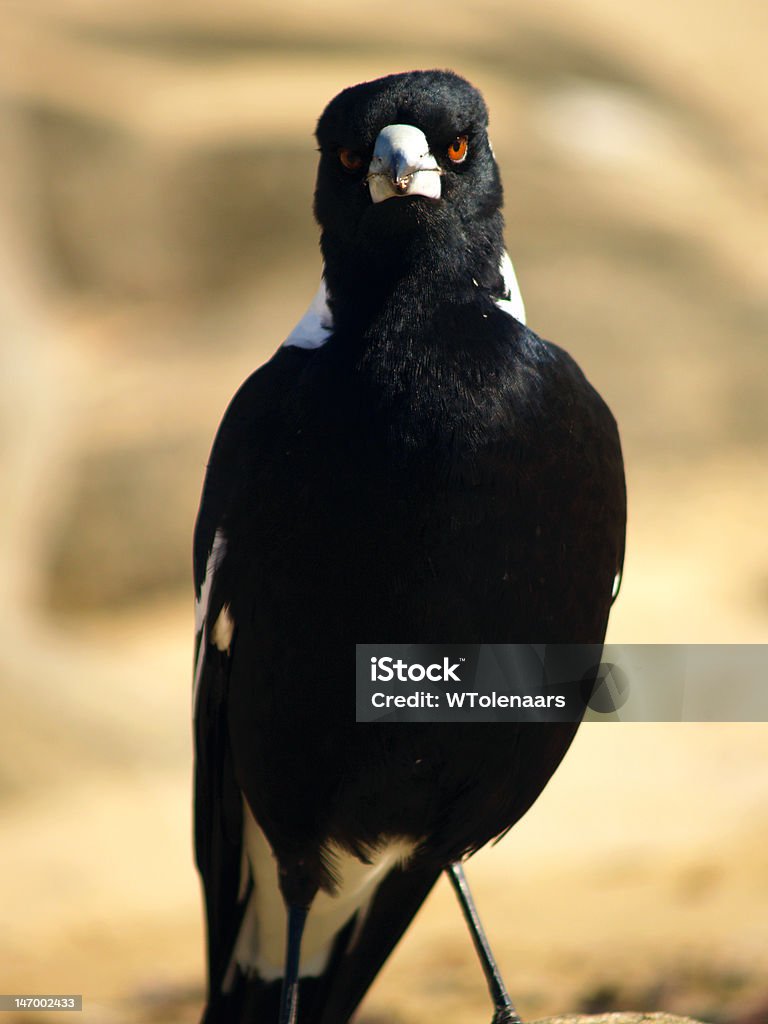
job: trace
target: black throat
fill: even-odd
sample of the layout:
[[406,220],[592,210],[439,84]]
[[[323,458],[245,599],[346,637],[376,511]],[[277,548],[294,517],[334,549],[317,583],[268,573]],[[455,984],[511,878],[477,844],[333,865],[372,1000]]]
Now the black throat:
[[[455,218],[438,218],[426,225],[417,223],[412,232],[380,232],[375,246],[344,244],[327,229],[321,238],[335,332],[317,372],[326,376],[318,391],[339,396],[338,407],[323,414],[339,421],[340,435],[381,436],[389,452],[420,454],[445,466],[471,455],[505,424],[514,405],[509,389],[515,387],[513,351],[524,328],[494,305],[505,289],[499,267],[504,251],[501,215],[497,210],[486,220],[457,230]],[[393,209],[379,223],[392,224],[401,211]],[[395,198],[381,205],[401,202]]]
[[452,218],[438,215],[428,206],[392,207],[409,200],[391,199],[381,205],[390,208],[375,212],[380,215],[372,219],[377,226],[375,234],[370,228],[353,239],[337,236],[327,229],[322,232],[321,242],[330,304],[337,330],[363,338],[375,337],[380,342],[387,338],[418,335],[428,330],[438,309],[444,312],[448,301],[455,306],[491,303],[505,291],[499,268],[504,251],[502,215],[497,211],[481,223],[463,224]]

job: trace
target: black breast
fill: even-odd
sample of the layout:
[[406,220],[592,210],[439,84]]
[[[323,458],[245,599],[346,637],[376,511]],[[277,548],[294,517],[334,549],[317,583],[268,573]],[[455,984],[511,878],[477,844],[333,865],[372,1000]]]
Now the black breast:
[[229,711],[236,765],[258,818],[279,843],[295,851],[323,834],[358,849],[388,834],[425,839],[424,854],[447,862],[508,828],[534,801],[564,754],[576,730],[574,725],[355,725],[354,720],[354,644],[359,643],[602,642],[623,540],[624,487],[617,433],[612,416],[569,357],[499,312],[499,330],[476,324],[476,345],[465,323],[462,348],[444,345],[436,359],[427,348],[397,347],[400,366],[385,365],[388,353],[353,359],[342,338],[310,355],[293,387],[283,392],[268,433],[260,426],[259,448],[249,465],[245,448],[237,518],[227,525],[238,570],[230,604],[235,621],[250,624],[239,638]]

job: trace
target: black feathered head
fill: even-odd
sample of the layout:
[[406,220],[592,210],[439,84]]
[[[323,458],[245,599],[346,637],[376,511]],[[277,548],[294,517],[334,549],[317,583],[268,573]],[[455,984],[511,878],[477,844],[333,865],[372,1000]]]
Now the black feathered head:
[[345,89],[331,101],[319,119],[316,133],[320,154],[314,210],[322,231],[322,245],[327,265],[363,261],[384,264],[396,259],[402,264],[429,248],[457,257],[475,252],[474,263],[481,254],[497,266],[502,243],[502,185],[487,133],[488,114],[483,98],[471,84],[453,72],[434,70],[396,74]]

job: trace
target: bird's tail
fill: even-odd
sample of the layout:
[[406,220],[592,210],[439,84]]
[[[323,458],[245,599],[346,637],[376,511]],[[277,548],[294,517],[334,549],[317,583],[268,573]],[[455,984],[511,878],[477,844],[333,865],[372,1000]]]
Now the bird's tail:
[[[326,970],[320,977],[300,979],[297,1024],[347,1024],[369,987],[431,889],[440,873],[437,867],[410,869],[394,868],[379,886],[364,914],[362,924],[356,915],[338,935]],[[281,984],[279,980],[266,983],[257,977],[248,977],[239,970],[230,991],[211,996],[203,1014],[200,1024],[278,1024]]]

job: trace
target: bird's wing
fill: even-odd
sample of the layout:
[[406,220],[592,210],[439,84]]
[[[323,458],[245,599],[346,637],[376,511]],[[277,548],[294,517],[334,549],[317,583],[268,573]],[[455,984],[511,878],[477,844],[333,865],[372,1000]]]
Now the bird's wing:
[[242,832],[242,807],[240,793],[235,781],[227,729],[226,702],[229,656],[211,645],[204,632],[198,657],[202,664],[198,671],[194,729],[195,737],[195,841],[196,857],[204,888],[207,924],[209,997],[207,1021],[214,1021],[233,947],[247,900],[247,893],[240,892]]
[[[248,643],[241,623],[231,633],[226,629],[228,595],[239,563],[238,551],[230,549],[228,531],[230,516],[241,497],[238,468],[246,448],[251,457],[261,442],[267,446],[270,429],[270,403],[292,382],[311,353],[299,346],[287,346],[247,381],[234,398],[222,422],[212,451],[195,532],[196,648],[194,695],[195,779],[195,848],[205,895],[208,941],[208,1002],[204,1022],[239,1021],[274,1012],[279,985],[245,977],[236,966],[233,954],[254,885],[245,856],[246,828],[242,794],[234,769],[228,721],[230,678],[238,673],[238,662],[247,656]],[[302,979],[302,1018],[321,1024],[340,1024],[349,1018],[435,882],[440,870],[434,866],[417,868],[395,867],[385,876],[366,905],[340,929],[324,972],[318,978]]]
[[220,520],[223,509],[220,495],[202,503],[195,536],[196,627],[193,708],[195,758],[194,781],[195,820],[194,836],[196,859],[204,888],[208,945],[208,969],[209,999],[205,1021],[217,1021],[217,1007],[248,894],[241,893],[242,803],[234,772],[227,722],[227,700],[233,636],[226,647],[216,643],[214,634],[224,607],[220,569],[226,554],[226,537],[222,528],[213,525]]
[[253,447],[269,430],[270,401],[296,372],[306,355],[300,348],[284,349],[249,378],[234,397],[224,417],[211,454],[194,535],[194,577],[196,600],[196,627],[193,708],[195,755],[195,854],[204,889],[207,922],[209,1002],[205,1018],[208,1023],[221,1019],[219,1009],[228,986],[232,952],[248,900],[250,882],[244,861],[242,793],[235,777],[228,725],[228,683],[237,650],[237,634],[227,630],[227,523],[238,498],[241,479],[239,464],[244,446]]
[[[237,966],[233,954],[254,883],[244,859],[243,809],[241,793],[234,774],[228,736],[226,699],[230,660],[237,657],[235,636],[230,652],[220,652],[209,639],[204,639],[204,662],[199,681],[195,721],[196,750],[195,835],[197,862],[204,884],[208,937],[209,989],[204,1024],[245,1024],[264,1015],[275,1016],[279,982],[272,978],[268,983],[256,976],[246,978]],[[313,1024],[343,1024],[352,1015],[439,876],[439,870],[433,864],[425,868],[393,868],[376,889],[368,904],[340,929],[327,965],[321,976],[301,979],[302,1021]]]

